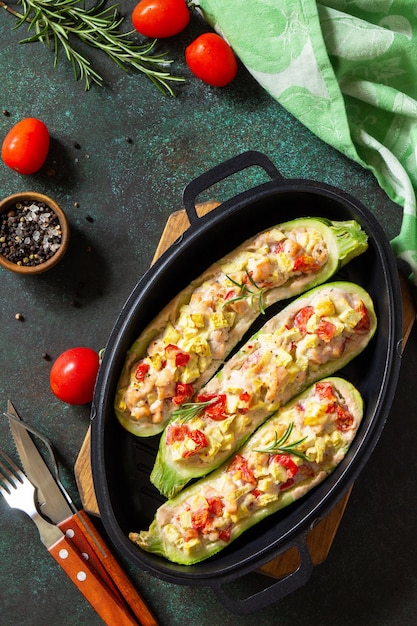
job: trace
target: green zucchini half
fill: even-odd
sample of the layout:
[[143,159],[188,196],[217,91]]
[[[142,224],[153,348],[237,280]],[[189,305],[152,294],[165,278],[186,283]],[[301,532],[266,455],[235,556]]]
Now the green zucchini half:
[[252,435],[243,447],[229,460],[214,472],[185,489],[179,494],[159,507],[148,531],[131,532],[129,538],[145,551],[156,553],[175,563],[190,565],[208,558],[221,550],[256,523],[302,497],[327,477],[343,459],[357,431],[363,415],[362,399],[357,389],[347,381],[339,378],[327,378],[316,383],[282,408]]
[[204,387],[190,403],[186,403],[176,411],[162,436],[150,480],[165,497],[172,497],[192,479],[206,475],[230,457],[256,429],[275,411],[315,381],[334,374],[365,348],[375,332],[377,323],[372,301],[368,293],[358,285],[347,282],[334,282],[317,287],[295,300],[273,317],[253,336],[245,344]]
[[278,301],[295,296],[327,280],[344,264],[367,249],[367,236],[355,220],[338,222],[314,218],[302,218],[272,227],[250,239],[212,266],[173,299],[141,334],[131,347],[127,355],[117,387],[114,405],[116,416],[125,429],[138,436],[152,436],[162,431],[171,417],[173,411],[201,388],[215,373],[261,312]]

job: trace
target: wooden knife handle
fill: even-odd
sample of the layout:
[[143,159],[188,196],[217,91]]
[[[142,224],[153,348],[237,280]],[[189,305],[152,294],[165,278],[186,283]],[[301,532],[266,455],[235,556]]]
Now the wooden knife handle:
[[91,568],[98,574],[120,602],[122,605],[124,601],[123,597],[103,564],[96,554],[97,550],[97,546],[91,543],[92,537],[87,533],[85,528],[78,518],[78,514],[75,514],[56,525],[65,534],[68,540],[88,562]]
[[89,518],[85,511],[81,510],[73,517],[75,522],[88,540],[91,548],[114,583],[133,613],[137,618],[142,626],[158,626],[158,622],[147,605],[130,580]]
[[79,552],[64,534],[60,540],[48,548],[49,552],[79,590],[98,614],[108,626],[137,626],[138,622],[120,603],[98,574],[89,566],[88,561],[83,558]]

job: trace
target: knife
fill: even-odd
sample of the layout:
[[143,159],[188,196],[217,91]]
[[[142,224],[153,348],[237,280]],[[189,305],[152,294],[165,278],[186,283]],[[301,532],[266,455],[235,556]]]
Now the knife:
[[118,603],[127,604],[143,626],[158,626],[157,621],[119,564],[90,520],[85,511],[76,509],[69,495],[61,490],[28,431],[12,403],[8,400],[7,407],[7,414],[12,435],[25,472],[32,483],[37,489],[38,503],[41,514],[46,517],[63,532],[72,546],[88,560],[88,564],[109,590]]

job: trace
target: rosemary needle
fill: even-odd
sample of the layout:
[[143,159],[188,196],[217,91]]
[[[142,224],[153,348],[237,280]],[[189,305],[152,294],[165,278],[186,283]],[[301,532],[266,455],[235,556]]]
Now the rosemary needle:
[[257,292],[254,292],[249,289],[246,283],[240,283],[235,280],[227,274],[225,274],[228,280],[238,287],[239,287],[241,291],[241,295],[228,300],[226,302],[224,306],[237,301],[242,300],[250,296],[251,304],[254,309],[255,307],[255,299],[257,302],[260,313],[265,314],[265,310],[263,302],[263,297],[265,292],[267,289],[266,287],[260,288],[257,284],[253,279],[251,275],[245,267],[245,273],[247,278],[251,285],[257,289]]
[[0,2],[0,6],[18,18],[15,29],[27,23],[29,36],[20,43],[41,42],[54,51],[54,67],[58,62],[60,48],[64,51],[66,58],[71,62],[76,80],[84,79],[86,90],[90,89],[92,83],[103,85],[103,79],[92,66],[88,58],[74,47],[73,40],[78,40],[107,54],[111,60],[123,70],[133,68],[145,74],[162,93],[174,95],[170,82],[185,79],[171,75],[164,67],[172,63],[164,53],[155,53],[156,40],[143,44],[137,44],[129,38],[135,31],[123,33],[118,30],[124,18],[119,16],[117,6],[104,7],[105,0],[97,0],[89,9],[85,8],[85,3],[78,0],[16,0],[24,12],[19,13],[12,9],[4,2]]
[[285,431],[283,435],[279,438],[275,431],[275,440],[271,445],[264,449],[255,450],[255,452],[258,452],[274,454],[291,454],[300,458],[307,461],[308,457],[300,450],[296,447],[300,445],[308,438],[305,437],[296,441],[291,443],[287,443],[290,436],[294,427],[294,422],[291,422]]
[[216,399],[217,398],[213,398],[207,401],[195,402],[191,402],[185,403],[179,408],[172,412],[172,416],[174,419],[178,419],[183,422],[187,422],[198,416],[205,408],[215,403]]

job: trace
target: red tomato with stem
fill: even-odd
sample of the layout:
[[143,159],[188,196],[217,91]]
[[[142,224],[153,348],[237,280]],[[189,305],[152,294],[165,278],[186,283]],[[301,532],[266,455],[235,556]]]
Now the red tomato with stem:
[[63,352],[56,360],[53,364],[50,373],[50,384],[52,391],[57,398],[69,404],[82,405],[91,402],[93,397],[94,389],[99,367],[99,357],[98,353],[91,349],[86,347],[76,347]]
[[209,85],[217,87],[222,87],[228,84],[235,78],[238,69],[238,65],[236,57],[232,49],[224,39],[215,33],[204,33],[198,37],[186,48],[185,55],[187,65],[193,74]]
[[143,35],[152,38],[166,38],[177,34],[183,30],[188,24],[190,20],[190,13],[185,0],[142,0],[136,6],[132,14],[132,23],[134,28]]
[[7,166],[21,174],[29,175],[34,173],[42,167],[46,159],[49,150],[50,138],[48,130],[46,126],[41,120],[34,118],[24,118],[11,128],[4,140],[2,146],[2,159]]

